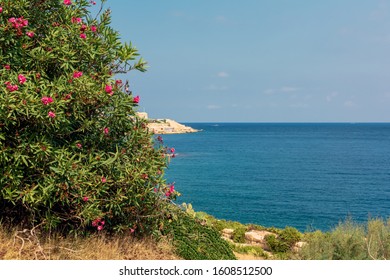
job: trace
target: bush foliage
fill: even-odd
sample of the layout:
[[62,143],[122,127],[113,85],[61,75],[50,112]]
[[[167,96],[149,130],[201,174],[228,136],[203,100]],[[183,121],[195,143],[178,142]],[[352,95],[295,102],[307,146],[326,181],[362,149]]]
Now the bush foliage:
[[358,224],[349,219],[349,220],[339,224],[336,228],[329,232],[316,231],[311,233],[307,233],[305,237],[307,245],[303,247],[300,256],[302,259],[317,260],[377,260],[381,259],[385,260],[390,258],[390,221],[385,221],[381,219],[371,219],[365,224]]
[[203,221],[198,219],[179,209],[173,209],[171,219],[169,225],[166,227],[165,234],[172,237],[173,241],[172,241],[178,255],[183,258],[189,260],[234,260],[236,258],[228,242],[222,239],[220,233],[213,227],[208,225]]
[[51,229],[65,230],[65,232],[82,230],[127,231],[134,233],[150,233],[162,227],[166,202],[176,195],[173,187],[166,184],[163,175],[167,162],[166,149],[153,141],[144,121],[136,117],[136,107],[139,101],[122,81],[114,79],[114,75],[134,70],[145,71],[145,62],[141,59],[136,59],[138,55],[136,48],[129,43],[122,43],[118,33],[110,27],[110,10],[102,10],[96,15],[91,15],[90,9],[91,2],[84,0],[1,0],[0,6],[0,168],[2,175],[0,179],[0,218],[15,223],[23,223],[33,226],[42,224]]

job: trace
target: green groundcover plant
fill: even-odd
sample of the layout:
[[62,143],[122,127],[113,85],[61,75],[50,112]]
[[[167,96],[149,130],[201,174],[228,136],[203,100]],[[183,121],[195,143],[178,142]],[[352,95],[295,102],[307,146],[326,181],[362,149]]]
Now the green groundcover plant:
[[167,210],[166,204],[177,195],[173,185],[166,185],[163,174],[168,162],[169,151],[148,132],[145,121],[136,116],[136,108],[140,100],[139,96],[133,96],[127,85],[120,80],[115,80],[113,75],[134,70],[144,71],[146,62],[138,58],[137,50],[130,44],[121,42],[118,33],[110,27],[110,11],[102,9],[94,16],[90,11],[90,6],[95,5],[95,1],[77,0],[0,0],[0,219],[12,223],[34,226],[41,225],[47,228],[64,232],[95,231],[120,232],[127,231],[133,234],[151,233],[162,229]]

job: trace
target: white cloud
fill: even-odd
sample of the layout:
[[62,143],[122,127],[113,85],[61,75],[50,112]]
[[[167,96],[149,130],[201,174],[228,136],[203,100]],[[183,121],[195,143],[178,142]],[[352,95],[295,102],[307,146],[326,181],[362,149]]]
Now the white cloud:
[[227,72],[222,71],[218,73],[217,72],[217,76],[221,78],[226,78],[230,76]]
[[224,85],[218,85],[212,84],[208,86],[205,89],[209,91],[225,91],[229,89],[229,87]]
[[264,90],[264,93],[268,95],[276,94],[281,93],[291,93],[296,92],[300,90],[300,88],[291,86],[282,86],[284,87],[276,88],[271,88]]
[[348,100],[344,102],[344,106],[350,108],[358,107],[357,106],[357,104],[351,100]]
[[264,93],[268,95],[272,95],[272,94],[276,93],[277,90],[273,89],[267,89],[263,91],[265,92]]
[[287,86],[285,86],[281,88],[280,91],[283,92],[288,92],[286,93],[291,92],[295,92],[299,90],[299,88],[295,87]]
[[290,104],[289,107],[294,108],[308,108],[309,106],[308,104],[304,103],[293,103],[295,104]]
[[336,91],[332,92],[326,96],[326,100],[327,102],[331,102],[334,98],[338,96],[340,94]]
[[215,20],[220,23],[224,23],[228,20],[227,19],[225,16],[221,15],[220,15],[216,17]]
[[222,107],[218,105],[209,105],[208,104],[207,109],[212,110],[219,109]]

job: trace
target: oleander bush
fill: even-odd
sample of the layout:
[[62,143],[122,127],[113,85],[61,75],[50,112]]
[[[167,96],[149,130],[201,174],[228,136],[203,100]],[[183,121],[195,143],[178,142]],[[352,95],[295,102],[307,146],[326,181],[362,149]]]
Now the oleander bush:
[[122,43],[118,33],[110,27],[111,18],[109,10],[101,9],[97,15],[91,15],[90,7],[95,1],[77,0],[0,0],[0,7],[0,221],[32,227],[39,225],[43,228],[65,232],[84,232],[88,231],[127,232],[138,234],[158,232],[163,226],[168,214],[166,205],[177,195],[173,187],[166,184],[163,174],[168,162],[167,150],[148,132],[145,122],[135,115],[140,98],[132,94],[127,84],[113,78],[115,74],[128,72],[132,70],[145,71],[146,63],[138,57],[137,49],[130,43]]

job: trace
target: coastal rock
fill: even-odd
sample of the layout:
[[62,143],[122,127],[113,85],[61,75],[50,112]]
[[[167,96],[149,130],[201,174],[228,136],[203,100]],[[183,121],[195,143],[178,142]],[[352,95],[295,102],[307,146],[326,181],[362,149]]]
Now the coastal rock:
[[225,237],[229,239],[232,239],[233,235],[234,229],[233,229],[226,228],[222,230],[222,234],[224,238]]
[[296,243],[295,244],[293,247],[293,251],[295,252],[299,252],[303,247],[307,245],[307,242],[300,241]]
[[263,249],[269,251],[270,249],[265,239],[266,236],[268,235],[272,235],[277,236],[276,234],[268,231],[262,230],[261,231],[257,230],[253,230],[245,233],[245,238],[247,241],[247,242],[251,244],[258,245]]

